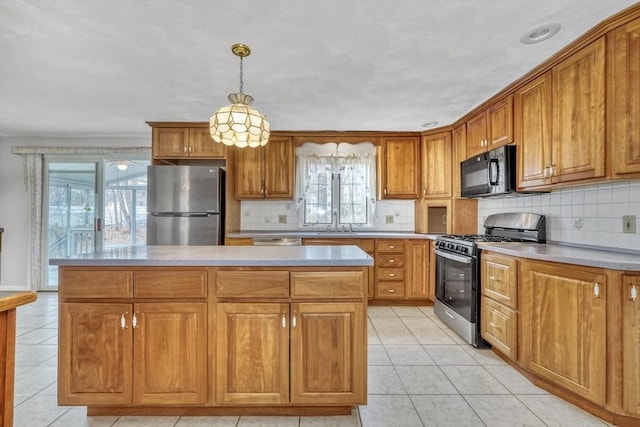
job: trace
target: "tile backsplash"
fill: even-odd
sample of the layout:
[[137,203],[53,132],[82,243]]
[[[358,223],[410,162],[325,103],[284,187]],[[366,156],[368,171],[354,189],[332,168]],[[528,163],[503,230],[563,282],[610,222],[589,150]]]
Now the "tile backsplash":
[[[479,199],[478,210],[478,233],[484,232],[482,224],[488,215],[505,212],[528,212],[546,215],[547,241],[596,246],[627,250],[640,250],[640,180],[633,181],[620,181],[565,188],[548,193],[499,198]],[[293,201],[241,201],[241,231],[275,231],[296,230],[298,226],[297,210]],[[375,231],[404,231],[413,232],[415,228],[415,214],[414,201],[394,200],[382,200],[377,202],[375,221]],[[636,215],[636,234],[622,233],[622,219],[623,215]],[[286,223],[278,222],[283,215]],[[392,223],[387,223],[388,217],[392,217]]]
[[[298,229],[298,213],[294,201],[241,201],[241,231],[281,231]],[[376,231],[404,231],[413,232],[415,228],[415,214],[414,201],[396,200],[379,200],[376,205],[375,221],[374,225]],[[286,220],[285,224],[279,221]],[[388,221],[391,216],[391,222]]]
[[[573,187],[557,190],[550,193],[504,198],[480,199],[478,206],[478,232],[484,232],[482,224],[487,215],[505,212],[528,212],[546,215],[546,232],[548,241],[622,249],[640,250],[640,181],[618,181],[585,186]],[[637,223],[635,234],[623,233],[623,215],[635,215]]]

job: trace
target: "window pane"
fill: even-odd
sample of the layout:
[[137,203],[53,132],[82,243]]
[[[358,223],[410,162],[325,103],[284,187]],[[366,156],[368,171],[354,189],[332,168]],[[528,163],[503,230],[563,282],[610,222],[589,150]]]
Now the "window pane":
[[341,166],[340,193],[340,198],[339,202],[340,208],[340,214],[339,223],[346,223],[363,224],[367,223],[367,205],[364,184],[361,178],[362,174],[357,169],[352,166]]
[[332,224],[332,193],[331,189],[332,179],[331,167],[329,163],[319,168],[317,173],[313,174],[309,183],[309,188],[305,202],[304,209],[304,224]]

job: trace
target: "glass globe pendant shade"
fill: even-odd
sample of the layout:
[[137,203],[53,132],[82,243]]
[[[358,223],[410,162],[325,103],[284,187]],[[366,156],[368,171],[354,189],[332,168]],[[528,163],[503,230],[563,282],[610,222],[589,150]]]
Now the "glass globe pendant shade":
[[250,106],[254,100],[251,96],[243,93],[243,58],[249,55],[251,51],[247,45],[241,44],[235,44],[230,48],[234,54],[240,58],[240,92],[229,94],[228,99],[231,104],[217,110],[210,118],[210,133],[213,140],[230,146],[245,147],[257,147],[267,145],[270,133],[270,124],[264,115]]
[[248,105],[253,101],[252,96],[241,93],[229,95],[229,100],[232,104],[221,108],[214,113],[210,118],[210,134],[214,141],[230,146],[245,147],[255,147],[267,145],[270,133],[270,124],[264,115]]

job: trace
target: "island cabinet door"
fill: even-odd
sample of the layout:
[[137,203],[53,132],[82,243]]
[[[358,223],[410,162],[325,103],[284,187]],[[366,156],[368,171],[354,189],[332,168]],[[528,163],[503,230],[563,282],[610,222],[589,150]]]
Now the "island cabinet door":
[[207,400],[207,314],[206,303],[136,303],[133,308],[132,327],[134,331],[134,370],[133,403],[154,405],[171,404],[204,404]]
[[59,330],[59,366],[58,401],[59,405],[124,404],[131,404],[132,392],[132,333],[131,322],[132,304],[62,303],[59,310],[60,325]]
[[300,404],[366,404],[365,394],[367,373],[366,368],[366,326],[363,303],[292,303],[291,332],[291,403]]
[[579,395],[600,405],[604,404],[606,387],[606,276],[597,269],[574,267],[564,264],[522,262],[521,273],[522,283],[520,309],[522,324],[521,334],[522,340],[522,362],[525,368]]
[[221,405],[276,405],[289,404],[289,304],[275,303],[253,303],[217,303],[216,340],[217,344],[216,383],[216,402]]

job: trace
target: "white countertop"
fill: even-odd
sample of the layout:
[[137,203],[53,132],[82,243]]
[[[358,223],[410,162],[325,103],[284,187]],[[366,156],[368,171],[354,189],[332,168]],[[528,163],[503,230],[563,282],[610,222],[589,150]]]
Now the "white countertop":
[[318,231],[293,230],[289,231],[243,231],[232,233],[227,233],[225,237],[230,238],[285,238],[290,237],[297,238],[385,238],[408,239],[424,239],[435,238],[435,235],[431,235],[404,231],[355,231],[351,232],[335,231]]
[[271,246],[267,247],[245,246],[135,246],[118,248],[82,255],[64,258],[50,259],[49,265],[76,266],[260,266],[372,266],[374,260],[357,246],[349,245],[343,246]]
[[554,244],[524,243],[500,243],[480,242],[477,247],[483,250],[489,250],[493,252],[524,258],[546,261],[572,264],[617,270],[636,271],[640,271],[640,253],[632,253],[608,251],[603,249],[584,248]]

